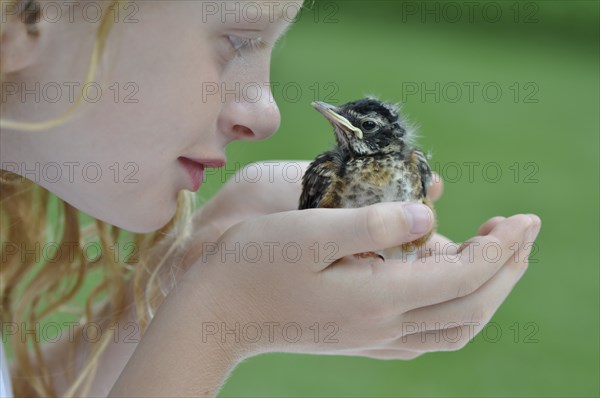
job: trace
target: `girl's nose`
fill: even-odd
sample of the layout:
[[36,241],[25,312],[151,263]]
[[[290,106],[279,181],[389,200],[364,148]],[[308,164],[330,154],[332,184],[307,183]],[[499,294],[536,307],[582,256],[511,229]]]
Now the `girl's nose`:
[[220,128],[233,139],[242,140],[260,140],[268,138],[276,132],[279,127],[281,119],[279,109],[274,99],[270,88],[266,85],[262,87],[254,85],[241,91],[239,95],[229,98],[223,108],[220,119]]

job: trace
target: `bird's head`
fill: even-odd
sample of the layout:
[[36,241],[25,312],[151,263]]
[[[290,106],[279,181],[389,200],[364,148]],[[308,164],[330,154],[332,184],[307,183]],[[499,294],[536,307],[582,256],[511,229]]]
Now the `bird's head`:
[[400,118],[398,107],[370,97],[344,104],[338,107],[322,102],[313,102],[312,106],[322,114],[333,126],[338,145],[348,150],[355,155],[361,156],[402,151],[410,143],[411,137],[410,130],[405,121]]

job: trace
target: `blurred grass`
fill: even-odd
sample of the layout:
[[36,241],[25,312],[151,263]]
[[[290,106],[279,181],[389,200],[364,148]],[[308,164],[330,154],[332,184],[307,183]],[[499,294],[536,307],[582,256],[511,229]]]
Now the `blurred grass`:
[[[406,99],[403,110],[420,126],[422,148],[433,153],[432,166],[446,178],[444,195],[437,205],[440,231],[457,242],[472,236],[481,223],[492,216],[534,211],[544,222],[530,269],[492,319],[503,334],[493,343],[496,329],[489,329],[488,342],[481,335],[460,352],[429,354],[412,361],[381,361],[359,358],[280,354],[263,355],[246,361],[234,371],[220,396],[599,396],[599,171],[599,9],[597,1],[568,1],[519,2],[518,7],[538,22],[514,23],[513,2],[496,2],[505,14],[499,23],[486,22],[475,11],[475,23],[437,23],[430,18],[423,24],[418,16],[407,17],[401,1],[317,1],[304,13],[274,53],[272,80],[283,85],[296,82],[303,90],[298,101],[275,90],[283,118],[281,130],[267,142],[233,144],[228,151],[229,160],[243,164],[263,159],[310,159],[330,146],[333,139],[325,122],[309,105],[312,100],[325,99],[331,92],[328,81],[340,90],[329,99],[339,104],[372,93],[392,102]],[[466,87],[462,98],[454,103],[443,98],[437,103],[432,96],[408,95],[402,82],[442,86],[454,82],[496,83],[504,90],[498,103],[485,100],[480,89],[475,89],[474,102],[469,102]],[[503,175],[494,183],[495,168],[482,175],[483,165],[497,163]],[[215,178],[202,188],[208,198],[222,183]],[[521,85],[519,101],[515,101],[510,86],[517,82]],[[471,181],[465,162],[479,162]],[[534,87],[540,89],[532,97],[537,103],[524,103],[524,98]],[[319,99],[310,87],[316,83],[320,88]],[[338,22],[324,23],[324,17],[330,16]],[[461,175],[457,176],[455,165],[460,165]],[[515,180],[515,162],[520,171]]]

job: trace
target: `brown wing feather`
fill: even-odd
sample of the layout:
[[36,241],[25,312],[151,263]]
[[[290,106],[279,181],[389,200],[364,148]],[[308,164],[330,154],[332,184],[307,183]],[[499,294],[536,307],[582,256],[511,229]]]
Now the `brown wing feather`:
[[309,166],[303,178],[303,190],[300,197],[299,210],[311,208],[323,207],[322,201],[330,196],[332,190],[332,186],[335,182],[337,174],[343,165],[342,159],[338,153],[334,151],[328,151],[318,156]]

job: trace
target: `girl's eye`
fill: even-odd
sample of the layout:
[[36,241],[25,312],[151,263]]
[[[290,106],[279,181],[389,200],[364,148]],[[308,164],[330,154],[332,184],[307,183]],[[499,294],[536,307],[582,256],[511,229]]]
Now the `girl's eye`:
[[218,43],[222,43],[223,46],[220,52],[221,62],[224,65],[234,60],[236,57],[241,56],[248,51],[270,47],[267,43],[260,38],[245,38],[233,35],[224,35]]
[[244,38],[232,35],[228,35],[227,37],[233,48],[235,52],[239,52],[245,49],[255,49],[260,48],[264,46],[264,41],[260,38]]
[[227,37],[235,51],[239,51],[244,48],[247,44],[247,39],[246,39],[236,36],[229,35]]

